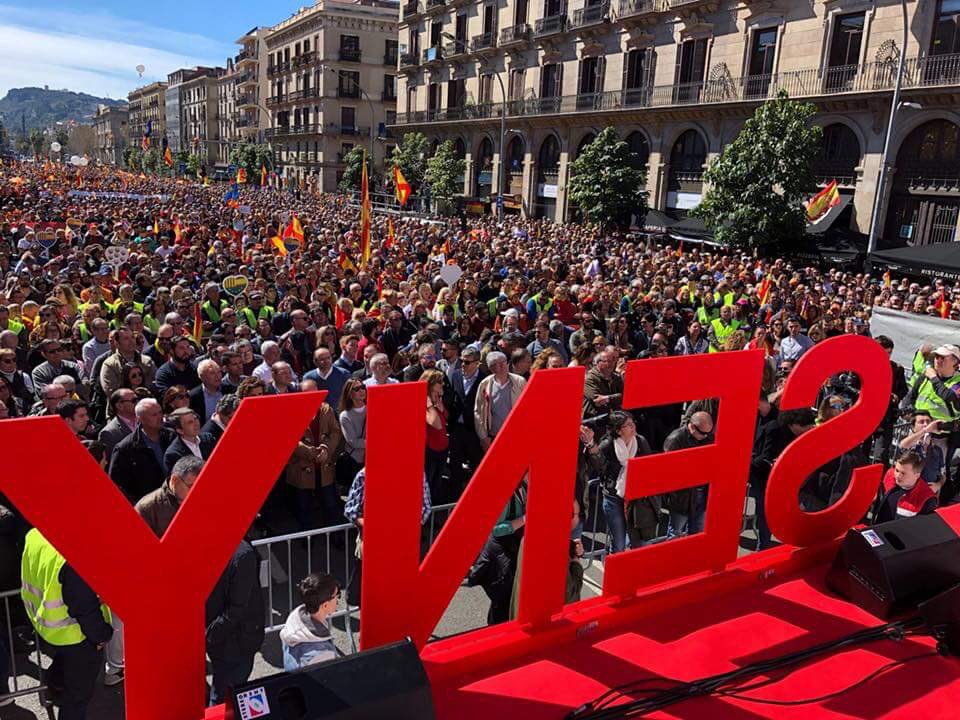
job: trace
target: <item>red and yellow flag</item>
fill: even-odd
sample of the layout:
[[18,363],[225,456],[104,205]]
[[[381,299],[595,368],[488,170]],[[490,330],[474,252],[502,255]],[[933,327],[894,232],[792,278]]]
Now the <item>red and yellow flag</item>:
[[237,184],[246,184],[247,180],[247,174],[245,168],[241,167],[238,168],[236,180]]
[[411,187],[403,175],[398,165],[394,165],[393,174],[396,198],[401,207],[404,207],[411,193]]
[[388,250],[394,245],[396,241],[395,234],[395,230],[392,222],[392,218],[388,218],[388,231],[386,240],[384,244],[384,249]]
[[765,277],[758,287],[757,293],[761,306],[766,305],[769,299],[771,288],[771,282],[769,278]]
[[194,305],[194,316],[192,332],[193,337],[198,344],[201,342],[203,334],[202,319],[201,306],[199,302]]
[[153,229],[154,234],[157,239],[159,239],[159,225],[157,220],[155,218],[154,222]]
[[361,228],[360,261],[360,268],[365,269],[370,260],[371,252],[371,209],[369,193],[369,185],[366,161],[366,154],[364,150],[363,157],[363,162],[361,188],[362,193],[360,222]]
[[883,274],[883,286],[887,288],[892,287],[892,280],[891,273],[888,271]]
[[175,244],[181,244],[182,240],[182,229],[178,218],[174,224],[173,228],[175,237]]
[[170,147],[168,146],[165,151],[163,160],[166,165],[171,168],[173,167],[174,161]]
[[262,165],[260,175],[260,186],[262,187],[266,186],[267,182],[267,171],[264,164]]
[[286,257],[288,255],[288,251],[282,239],[279,235],[276,235],[271,238],[271,243],[277,250],[282,257]]
[[283,233],[283,239],[291,238],[297,240],[302,248],[304,242],[304,232],[300,222],[296,214],[293,214]]
[[338,262],[342,270],[346,271],[350,270],[356,274],[357,269],[349,255],[342,249],[339,255]]
[[808,221],[812,223],[819,219],[828,211],[840,202],[840,196],[836,180],[832,180],[828,185],[808,202],[806,210]]

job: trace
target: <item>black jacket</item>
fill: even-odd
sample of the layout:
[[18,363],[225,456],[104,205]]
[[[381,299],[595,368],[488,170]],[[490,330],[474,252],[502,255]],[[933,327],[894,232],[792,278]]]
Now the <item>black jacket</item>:
[[201,427],[200,434],[201,436],[208,435],[212,437],[214,441],[214,446],[218,442],[223,435],[225,430],[211,418]]
[[[164,454],[164,468],[167,477],[172,471],[173,467],[179,459],[192,454],[191,450],[185,444],[180,437],[176,437],[167,448]],[[216,444],[216,439],[210,435],[205,434],[201,432],[198,437],[198,442],[200,447],[201,455],[204,460],[208,459]]]
[[455,407],[457,414],[451,412],[448,422],[451,426],[461,422],[465,428],[475,433],[475,418],[474,411],[479,384],[488,374],[480,370],[468,393],[464,390],[463,373],[462,368],[456,368],[449,375],[449,380],[456,403]]
[[108,642],[112,638],[113,630],[110,624],[106,622],[100,608],[101,602],[97,595],[69,565],[64,565],[59,574],[59,578],[62,588],[62,598],[68,609],[68,613],[80,626],[81,630],[88,641],[95,645]]
[[190,364],[183,370],[178,369],[171,361],[167,361],[160,366],[156,373],[154,381],[154,390],[161,396],[164,392],[171,387],[178,385],[185,387],[189,391],[201,384],[200,380],[195,368]]
[[[207,416],[203,392],[203,385],[201,384],[189,391],[189,406],[197,415],[200,420],[201,424],[206,422],[211,418]],[[226,394],[221,386],[221,393]]]
[[215,657],[237,659],[241,656],[253,656],[261,646],[264,638],[264,604],[259,581],[259,557],[256,550],[244,539],[229,561],[208,598],[206,605],[206,631],[207,651],[211,658]]
[[[126,496],[131,503],[135,504],[140,498],[159,487],[167,477],[164,466],[156,460],[154,453],[146,443],[142,430],[139,426],[133,433],[122,440],[114,447],[109,468],[110,477]],[[174,440],[176,436],[172,429],[162,428],[160,434],[160,445],[165,451]]]

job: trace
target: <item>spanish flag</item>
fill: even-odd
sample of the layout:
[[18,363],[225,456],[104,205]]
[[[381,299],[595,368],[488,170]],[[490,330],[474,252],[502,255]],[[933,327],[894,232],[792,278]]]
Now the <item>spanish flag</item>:
[[816,222],[819,219],[828,211],[840,202],[840,197],[837,185],[837,181],[833,180],[821,191],[809,201],[806,208],[807,218],[810,223]]
[[771,287],[771,283],[769,278],[765,278],[758,287],[757,293],[761,306],[766,305],[769,299]]
[[393,167],[393,176],[396,198],[401,207],[404,207],[411,193],[411,187],[403,175],[398,164]]
[[173,228],[175,237],[175,244],[181,244],[182,240],[182,231],[179,219],[177,219],[174,224]]
[[271,242],[278,251],[281,256],[285,258],[288,254],[288,251],[281,237],[276,235],[271,238]]
[[262,165],[260,175],[260,186],[265,187],[267,183],[267,171],[264,165]]
[[395,243],[395,232],[394,227],[392,222],[392,218],[388,218],[388,231],[386,240],[384,244],[384,249],[389,250]]
[[247,174],[245,168],[241,167],[238,168],[236,180],[237,184],[246,184],[247,180]]
[[892,287],[892,280],[891,273],[888,271],[883,274],[883,286],[887,288]]
[[164,162],[168,167],[172,168],[174,164],[174,160],[169,145],[164,152]]
[[83,182],[81,172],[82,171],[78,170],[77,173],[76,179],[78,188],[82,188],[83,186]]
[[342,249],[339,255],[338,262],[342,270],[345,271],[349,270],[356,274],[358,270],[349,255]]
[[300,222],[296,214],[293,214],[288,224],[283,233],[283,239],[296,239],[302,248],[304,242],[304,232]]
[[158,240],[159,238],[159,225],[157,220],[155,219],[153,227],[153,231],[155,236]]
[[193,337],[198,344],[202,341],[203,332],[201,306],[199,302],[194,305],[194,316],[192,332]]
[[360,268],[365,269],[369,261],[371,254],[371,210],[369,194],[369,185],[366,161],[366,154],[364,149],[363,156],[363,162],[361,188],[362,195],[361,202],[361,214],[360,218],[361,230],[360,259]]

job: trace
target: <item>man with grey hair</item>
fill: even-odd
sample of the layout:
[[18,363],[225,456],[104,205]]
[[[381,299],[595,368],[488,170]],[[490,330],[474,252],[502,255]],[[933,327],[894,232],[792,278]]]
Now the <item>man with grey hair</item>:
[[255,368],[251,374],[264,382],[269,387],[273,380],[271,367],[280,359],[281,351],[279,344],[274,341],[270,340],[262,343],[261,347],[261,351],[263,359],[262,363]]
[[163,460],[165,452],[176,436],[173,431],[165,427],[162,409],[159,403],[152,397],[138,401],[135,410],[137,426],[133,433],[119,441],[113,451],[109,467],[109,475],[114,482],[124,493],[131,503],[135,503],[143,496],[161,486],[166,476]]
[[487,353],[486,362],[491,374],[479,382],[474,411],[474,419],[477,436],[484,452],[488,450],[495,437],[502,428],[510,412],[517,402],[526,384],[526,380],[520,376],[509,372],[509,363],[505,354],[497,350]]
[[369,364],[371,372],[371,376],[363,381],[366,386],[394,384],[398,382],[395,378],[391,377],[391,367],[389,357],[384,353],[376,353],[370,360]]
[[90,329],[93,336],[82,346],[82,365],[84,376],[90,378],[95,361],[102,355],[109,353],[111,349],[110,336],[110,330],[108,322],[102,318],[97,318],[92,321]]
[[295,374],[289,363],[282,361],[278,361],[273,364],[271,368],[272,381],[267,388],[266,394],[273,395],[292,393],[298,392],[299,388],[295,380]]
[[201,429],[201,435],[207,434],[214,438],[215,442],[219,441],[225,431],[227,426],[239,407],[241,400],[237,395],[233,394],[223,395],[218,401],[215,412],[209,420],[205,423]]
[[197,371],[201,384],[189,391],[189,404],[203,423],[210,419],[216,411],[217,403],[222,396],[222,375],[220,366],[213,360],[209,358],[199,361]]
[[205,461],[192,455],[181,457],[173,466],[169,477],[161,486],[142,497],[135,505],[135,510],[160,539],[173,520],[180,506],[186,499],[204,465]]
[[487,374],[481,369],[481,354],[475,347],[467,346],[460,352],[458,365],[450,371],[449,375],[455,402],[451,404],[448,426],[450,433],[450,466],[451,478],[454,488],[463,489],[483,457],[483,449],[477,436],[474,411],[480,382]]

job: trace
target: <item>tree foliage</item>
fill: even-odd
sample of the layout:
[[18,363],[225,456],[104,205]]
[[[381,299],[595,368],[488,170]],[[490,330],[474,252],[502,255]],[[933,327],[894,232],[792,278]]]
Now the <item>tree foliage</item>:
[[7,131],[3,123],[2,119],[0,119],[0,152],[8,150],[9,146],[9,136]]
[[247,174],[248,182],[253,183],[259,181],[261,167],[265,167],[269,170],[273,168],[273,161],[270,146],[265,144],[244,143],[236,146],[230,151],[229,162],[239,168],[244,168]]
[[152,147],[142,155],[140,163],[141,167],[141,170],[147,173],[156,174],[161,164],[161,159],[159,149]]
[[456,157],[453,141],[447,140],[438,146],[433,156],[427,160],[424,179],[430,187],[432,197],[436,199],[438,204],[438,210],[443,214],[451,213],[453,205],[452,200],[457,195],[462,194],[464,186],[465,160]]
[[809,124],[817,110],[813,104],[792,101],[782,89],[776,98],[761,105],[747,121],[738,136],[706,171],[704,178],[709,188],[702,202],[691,214],[703,220],[713,231],[717,240],[726,246],[758,247],[780,242],[799,243],[805,228],[805,213],[802,203],[817,189],[811,163],[822,143],[822,129]]
[[61,128],[56,131],[55,136],[55,140],[60,144],[62,148],[62,152],[66,153],[69,143],[70,138],[69,134],[65,129]]
[[346,193],[357,192],[361,191],[363,161],[364,155],[364,148],[360,146],[355,146],[348,151],[343,160],[345,167],[339,186],[339,191]]
[[639,158],[619,136],[613,127],[606,127],[593,141],[584,148],[571,167],[572,178],[569,183],[571,199],[575,202],[586,220],[604,226],[629,223],[631,213],[643,217],[647,211],[646,174]]
[[44,146],[44,137],[41,131],[36,128],[30,129],[29,138],[29,145],[34,155],[35,159],[39,159],[43,154]]
[[423,183],[426,170],[426,157],[428,141],[424,133],[414,132],[403,135],[400,143],[395,146],[387,174],[389,190],[393,191],[393,184],[392,167],[397,164],[415,194]]
[[[200,170],[201,164],[201,159],[199,154],[190,152],[185,162],[188,173],[193,176],[197,176]],[[259,172],[255,177],[259,178]]]
[[123,161],[126,167],[131,171],[138,172],[141,170],[142,152],[139,148],[131,147],[123,149]]

